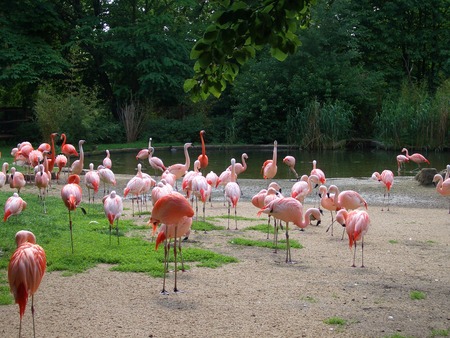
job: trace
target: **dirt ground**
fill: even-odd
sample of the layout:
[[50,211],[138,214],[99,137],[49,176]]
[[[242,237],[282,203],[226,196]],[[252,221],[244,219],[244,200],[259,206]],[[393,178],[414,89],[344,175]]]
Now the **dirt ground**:
[[[215,269],[197,267],[192,263],[189,272],[179,273],[178,287],[184,292],[161,295],[162,279],[150,277],[142,273],[125,273],[109,271],[110,266],[102,265],[83,273],[64,278],[60,272],[47,272],[35,297],[37,337],[387,337],[395,335],[418,337],[436,336],[436,330],[450,330],[450,225],[449,200],[437,194],[434,188],[421,186],[411,177],[397,177],[392,190],[390,211],[381,211],[383,192],[379,183],[368,178],[352,179],[328,179],[327,184],[335,184],[342,190],[353,189],[361,193],[368,201],[371,226],[365,238],[364,262],[366,267],[361,269],[361,248],[358,243],[356,268],[352,268],[352,253],[346,239],[341,240],[342,227],[335,225],[333,237],[325,231],[331,220],[329,212],[325,212],[320,226],[308,226],[303,232],[296,229],[290,232],[291,238],[299,241],[305,248],[292,250],[293,264],[286,264],[284,250],[274,253],[272,249],[236,246],[229,243],[235,236],[263,240],[267,237],[260,232],[242,230],[249,226],[267,221],[265,214],[259,220],[256,215],[257,210],[250,202],[251,197],[270,182],[262,180],[239,180],[243,195],[238,205],[237,214],[252,219],[238,222],[239,230],[226,230],[227,218],[217,219],[216,224],[224,226],[224,230],[193,233],[183,247],[199,247],[235,257],[240,261]],[[13,337],[18,335],[18,305],[0,306],[0,337]],[[213,190],[213,207],[207,205],[206,216],[227,214],[221,190]],[[24,316],[22,332],[24,337],[32,337],[31,312],[29,306]],[[421,291],[427,296],[424,300],[411,300],[410,291]],[[283,193],[288,196],[293,181],[277,181],[283,188]],[[330,324],[323,322],[333,317],[345,320],[345,325]],[[313,195],[306,200],[305,207],[317,206],[317,197]],[[128,178],[122,176],[116,190],[122,192]],[[169,292],[173,287],[173,272],[167,279]],[[123,217],[131,217],[130,207]]]

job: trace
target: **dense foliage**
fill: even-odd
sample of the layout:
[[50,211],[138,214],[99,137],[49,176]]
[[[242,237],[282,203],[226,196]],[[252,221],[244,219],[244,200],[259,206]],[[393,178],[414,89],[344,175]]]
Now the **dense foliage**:
[[[32,121],[19,127],[20,137],[30,139],[48,139],[50,131],[65,132],[73,138],[83,138],[92,144],[99,142],[130,142],[151,136],[160,142],[182,143],[196,138],[200,129],[208,129],[208,142],[227,143],[269,143],[275,140],[308,148],[337,147],[347,138],[374,138],[392,147],[410,146],[447,149],[450,145],[450,120],[449,116],[450,32],[449,8],[445,0],[404,0],[395,2],[372,0],[302,1],[274,0],[254,1],[250,0],[104,1],[75,0],[63,2],[53,0],[15,1],[0,0],[0,117],[5,120],[1,107],[20,107],[34,111]],[[8,125],[0,123],[0,133],[9,134]]]

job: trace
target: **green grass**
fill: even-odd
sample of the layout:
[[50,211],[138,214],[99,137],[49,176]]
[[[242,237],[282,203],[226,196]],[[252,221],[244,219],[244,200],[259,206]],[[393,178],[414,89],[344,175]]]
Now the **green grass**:
[[274,232],[274,228],[272,225],[268,226],[268,224],[266,223],[264,224],[259,224],[252,226],[247,227],[245,230],[249,231],[249,230],[262,232],[263,233],[267,233],[269,227],[269,229],[270,233],[272,233]]
[[384,336],[384,338],[409,338],[412,336],[404,336],[400,334],[397,333],[389,336]]
[[209,222],[205,221],[193,221],[192,227],[192,230],[199,231],[207,231],[222,230],[225,228],[222,226],[217,226]]
[[[260,240],[252,240],[244,238],[234,238],[229,241],[230,244],[244,246],[250,246],[268,248],[274,249],[276,248],[273,242],[274,241]],[[298,241],[290,239],[290,244],[291,248],[301,249],[303,247]],[[277,248],[280,249],[286,249],[286,241],[284,240],[279,240]]]
[[332,317],[325,319],[323,322],[326,324],[333,325],[337,325],[342,326],[346,325],[347,321],[346,320],[339,317]]
[[392,244],[398,244],[398,241],[396,240],[389,240],[389,243]]
[[448,337],[449,333],[449,330],[447,329],[433,329],[432,332],[431,337]]
[[426,294],[424,292],[416,290],[414,290],[410,292],[410,298],[413,300],[421,300],[426,298]]
[[[72,213],[74,248],[74,254],[71,250],[68,211],[59,197],[47,197],[47,214],[44,213],[36,194],[24,194],[22,196],[29,206],[19,215],[10,217],[8,221],[0,225],[0,281],[0,304],[7,304],[12,301],[7,280],[6,271],[10,258],[16,247],[14,238],[17,231],[25,229],[33,232],[37,239],[37,243],[43,247],[46,252],[47,260],[47,271],[63,271],[64,276],[83,272],[101,263],[112,264],[111,270],[127,272],[142,272],[154,277],[163,277],[164,250],[161,246],[156,252],[154,244],[144,240],[144,236],[150,232],[152,228],[145,226],[135,226],[132,221],[119,220],[119,246],[114,231],[110,245],[109,232],[109,226],[101,204],[90,205],[82,204],[88,214],[83,214],[80,209]],[[186,244],[182,247],[184,261],[202,267],[216,268],[225,264],[237,262],[236,258],[218,254],[212,251],[195,248],[188,248]],[[0,208],[3,209],[5,201],[12,193],[0,191]],[[199,226],[203,231],[203,225],[196,222],[195,227]],[[172,253],[169,260],[173,259]],[[54,189],[60,189],[57,185]]]

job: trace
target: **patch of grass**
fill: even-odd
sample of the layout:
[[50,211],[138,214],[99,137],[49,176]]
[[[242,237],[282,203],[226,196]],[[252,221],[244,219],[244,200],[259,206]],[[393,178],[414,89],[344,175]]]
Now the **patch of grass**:
[[346,320],[339,317],[331,317],[329,318],[328,318],[323,321],[325,324],[332,325],[337,325],[342,326],[346,325],[347,321]]
[[398,241],[396,240],[389,240],[389,243],[392,244],[398,244]]
[[222,226],[217,226],[209,222],[199,221],[193,221],[192,228],[192,230],[199,231],[209,231],[218,230],[222,230],[225,228]]
[[432,332],[431,337],[448,337],[449,333],[449,330],[447,329],[433,329]]
[[[71,252],[68,212],[60,198],[49,196],[46,201],[47,214],[44,213],[36,194],[30,194],[22,193],[22,198],[28,203],[27,208],[20,215],[11,217],[4,225],[0,226],[0,247],[4,254],[0,256],[0,304],[9,304],[12,300],[9,290],[6,270],[11,256],[16,248],[15,239],[16,232],[23,229],[31,231],[35,234],[38,244],[44,248],[47,258],[47,271],[63,271],[63,275],[68,276],[85,271],[101,263],[113,265],[112,270],[131,272],[142,272],[155,277],[163,277],[163,269],[164,251],[162,247],[155,251],[155,244],[145,240],[144,236],[150,232],[151,228],[147,226],[135,226],[132,220],[119,220],[119,245],[113,228],[110,245],[109,224],[104,214],[103,208],[100,203],[92,205],[82,204],[88,214],[83,214],[80,209],[71,213],[73,226],[74,253]],[[185,263],[194,263],[198,266],[214,268],[230,263],[237,262],[236,258],[218,254],[208,250],[187,247],[183,242],[182,250]],[[0,191],[0,201],[5,201],[12,193]],[[168,259],[173,260],[173,250]],[[60,189],[60,187],[55,187],[51,189]]]
[[410,298],[413,300],[421,300],[426,298],[426,294],[424,292],[416,290],[414,290],[410,292]]
[[404,336],[400,334],[396,333],[394,334],[389,336],[385,336],[382,338],[409,338],[412,336]]
[[245,229],[246,231],[249,230],[258,231],[263,233],[267,233],[269,227],[269,229],[270,233],[272,233],[274,232],[274,228],[272,225],[268,226],[267,222],[266,224],[259,224],[252,226],[250,226]]
[[[229,243],[234,245],[249,246],[261,247],[274,249],[276,248],[272,241],[262,240],[253,240],[242,238],[235,238],[231,240],[230,239]],[[290,239],[290,244],[291,248],[301,249],[303,247],[298,241]],[[279,240],[277,248],[280,249],[286,249],[286,241],[284,240]]]

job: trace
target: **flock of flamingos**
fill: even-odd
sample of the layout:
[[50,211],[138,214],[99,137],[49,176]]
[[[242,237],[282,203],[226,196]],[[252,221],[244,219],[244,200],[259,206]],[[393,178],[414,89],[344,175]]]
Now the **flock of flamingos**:
[[[246,169],[247,154],[242,154],[242,163],[237,163],[235,159],[230,159],[230,166],[219,175],[211,171],[203,177],[208,164],[204,139],[205,130],[199,132],[203,151],[194,163],[194,170],[190,171],[189,142],[184,145],[186,163],[174,164],[166,167],[161,159],[155,157],[150,137],[148,148],[140,150],[135,160],[148,160],[151,167],[162,173],[158,183],[149,175],[142,172],[141,163],[137,164],[137,174],[128,181],[122,197],[115,191],[108,192],[116,182],[108,149],[102,164],[95,170],[93,164],[89,163],[89,170],[84,171],[83,139],[78,142],[78,150],[66,141],[66,134],[51,133],[51,144],[43,143],[36,149],[28,142],[23,142],[11,151],[16,165],[25,165],[34,169],[34,184],[38,189],[45,213],[45,196],[52,181],[54,167],[58,184],[62,172],[68,174],[67,181],[61,189],[61,198],[69,213],[69,226],[71,234],[71,248],[73,253],[73,245],[71,211],[75,211],[82,201],[82,191],[80,176],[84,172],[84,184],[88,190],[89,202],[93,202],[103,182],[103,204],[105,213],[110,225],[110,234],[114,223],[118,233],[118,221],[123,211],[123,197],[132,196],[132,215],[136,201],[138,212],[142,205],[142,196],[151,195],[153,207],[149,222],[155,234],[160,224],[156,241],[156,249],[162,241],[166,246],[164,267],[167,272],[170,240],[174,239],[175,277],[174,292],[177,292],[177,243],[181,250],[181,237],[188,237],[194,216],[198,211],[198,200],[203,204],[203,220],[205,216],[205,205],[210,198],[212,189],[223,185],[225,199],[228,203],[228,230],[230,226],[230,209],[234,209],[235,229],[237,229],[237,205],[241,196],[241,191],[236,177]],[[364,267],[363,253],[364,239],[370,224],[366,200],[354,190],[339,191],[336,185],[325,186],[326,176],[314,160],[310,175],[299,176],[295,170],[295,157],[287,156],[282,160],[290,169],[297,179],[289,197],[282,197],[279,185],[273,181],[267,189],[263,189],[252,198],[252,204],[259,209],[258,215],[266,214],[274,219],[274,240],[276,240],[281,221],[285,222],[286,244],[286,263],[292,262],[289,241],[289,223],[303,229],[313,220],[320,222],[322,209],[330,211],[332,218],[328,231],[335,221],[344,226],[349,239],[349,246],[354,248],[352,267],[355,267],[356,243],[361,240],[361,266]],[[46,269],[46,258],[44,249],[37,244],[34,234],[24,229],[16,233],[17,248],[11,257],[8,269],[8,277],[11,291],[19,308],[20,324],[30,295],[32,299],[32,314],[34,314],[33,297],[38,288]],[[20,214],[27,204],[20,196],[21,189],[27,184],[25,176],[13,166],[8,173],[9,164],[5,162],[0,173],[0,189],[9,182],[10,188],[18,190],[6,200],[3,220],[7,221],[11,216]],[[372,178],[380,182],[385,190],[383,207],[389,208],[389,193],[394,181],[394,173],[389,170],[373,173]],[[262,164],[261,172],[264,179],[273,179],[277,172],[277,141],[274,141],[273,157]],[[450,196],[450,165],[448,165],[444,179],[439,173],[434,176],[437,191],[444,196]],[[397,158],[399,172],[404,162],[429,163],[423,155],[416,153],[410,155],[405,147]],[[303,212],[303,200],[319,185],[320,208],[310,208]],[[62,141],[60,154],[56,156],[55,139],[58,135]],[[164,277],[162,294],[167,294]],[[181,181],[182,193],[178,192],[178,181]],[[78,158],[70,165],[70,157]],[[196,208],[194,212],[194,197]]]

